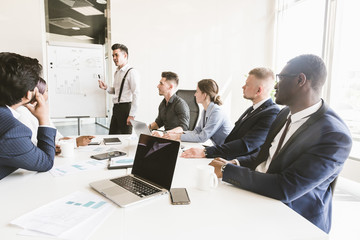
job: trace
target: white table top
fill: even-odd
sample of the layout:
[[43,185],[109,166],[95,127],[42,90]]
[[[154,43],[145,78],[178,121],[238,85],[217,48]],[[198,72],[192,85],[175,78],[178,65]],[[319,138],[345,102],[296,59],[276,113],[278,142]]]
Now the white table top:
[[[226,183],[220,183],[218,187],[211,191],[203,191],[196,189],[196,165],[205,165],[209,163],[210,159],[186,159],[178,157],[172,187],[186,187],[191,201],[191,205],[171,205],[169,195],[164,195],[154,199],[126,208],[117,207],[113,214],[97,229],[90,239],[208,239],[287,239],[328,239],[328,235],[281,202],[237,188]],[[0,223],[0,233],[1,239],[38,239],[38,237],[25,237],[16,234],[22,229],[9,224],[14,219],[39,207],[77,191],[88,191],[95,192],[89,187],[89,183],[97,180],[116,177],[126,174],[125,169],[109,170],[103,168],[55,178],[49,172],[43,173],[35,173],[22,170],[16,172],[0,181],[0,210],[1,214]],[[55,166],[71,163],[89,158],[95,152],[87,152],[76,149],[74,157],[68,159],[58,156],[55,160]],[[122,145],[112,147],[125,151],[130,155],[134,155],[136,147],[136,141],[126,140],[129,136],[119,136],[122,140]],[[196,144],[182,143],[186,146],[196,146]]]

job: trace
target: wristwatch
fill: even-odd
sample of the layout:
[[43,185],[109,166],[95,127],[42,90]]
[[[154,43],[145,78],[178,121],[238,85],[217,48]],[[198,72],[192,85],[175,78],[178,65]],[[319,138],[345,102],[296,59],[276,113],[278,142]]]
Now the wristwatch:
[[221,168],[221,172],[223,173],[227,165],[228,164],[224,164]]

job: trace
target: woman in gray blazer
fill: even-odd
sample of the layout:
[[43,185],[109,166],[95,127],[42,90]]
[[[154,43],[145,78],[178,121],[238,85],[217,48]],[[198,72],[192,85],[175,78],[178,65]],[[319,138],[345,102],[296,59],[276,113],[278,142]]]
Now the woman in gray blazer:
[[204,142],[210,139],[215,145],[223,144],[225,139],[231,131],[232,127],[228,118],[221,106],[222,102],[218,94],[219,90],[217,83],[211,79],[204,79],[198,82],[196,91],[195,95],[197,103],[203,105],[203,109],[200,120],[196,127],[193,131],[186,131],[182,133],[168,133],[163,136],[169,139],[175,140],[179,140],[187,142]]

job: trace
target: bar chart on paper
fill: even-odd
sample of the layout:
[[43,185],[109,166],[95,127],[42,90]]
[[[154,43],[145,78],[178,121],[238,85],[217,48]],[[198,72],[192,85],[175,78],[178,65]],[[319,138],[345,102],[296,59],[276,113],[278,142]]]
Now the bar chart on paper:
[[67,201],[66,204],[71,205],[77,206],[88,207],[95,209],[97,209],[104,205],[105,204],[107,203],[103,201],[98,202],[90,201],[84,204],[71,201]]
[[[75,192],[32,211],[12,221],[11,223],[20,227],[26,230],[26,234],[46,234],[66,239],[81,239],[86,238],[83,229],[89,229],[89,225],[93,228],[100,223],[102,219],[106,218],[115,207],[102,199],[102,197],[92,193]],[[66,238],[64,234],[78,234],[80,231],[84,237]]]
[[50,172],[54,177],[63,176],[70,174],[77,173],[93,169],[102,168],[106,166],[106,164],[104,161],[92,160],[89,160],[75,164],[66,165],[55,167],[54,168],[50,170]]

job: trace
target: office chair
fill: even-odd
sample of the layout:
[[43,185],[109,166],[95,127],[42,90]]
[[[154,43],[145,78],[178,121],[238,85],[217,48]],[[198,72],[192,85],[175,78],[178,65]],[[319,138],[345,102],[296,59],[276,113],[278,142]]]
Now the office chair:
[[338,177],[336,177],[330,184],[330,186],[332,190],[332,197],[334,195],[336,183],[337,183]]
[[190,117],[189,130],[192,131],[195,127],[197,123],[199,115],[199,111],[200,112],[198,104],[196,103],[196,99],[194,95],[196,91],[194,90],[178,90],[176,93],[178,96],[185,100],[189,107],[190,111]]

